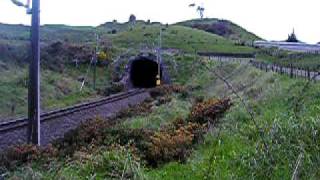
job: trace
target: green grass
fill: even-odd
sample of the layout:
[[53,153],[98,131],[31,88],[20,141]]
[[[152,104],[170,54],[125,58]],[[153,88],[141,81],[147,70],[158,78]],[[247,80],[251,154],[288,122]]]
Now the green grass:
[[146,176],[150,179],[190,179],[235,179],[239,177],[239,173],[245,174],[246,172],[239,166],[235,163],[231,163],[225,160],[229,159],[232,160],[236,160],[238,153],[245,153],[247,152],[245,140],[236,137],[232,138],[227,136],[217,138],[211,135],[208,135],[204,144],[199,146],[194,153],[186,163],[182,164],[177,162],[173,162],[164,166],[164,167],[146,172]]
[[[78,79],[85,76],[87,71],[88,66],[79,66],[79,68],[69,67],[62,73],[49,70],[41,70],[41,103],[43,111],[47,111],[73,105],[82,101],[86,101],[89,99],[100,97],[94,89],[93,91],[92,70],[89,71],[86,82],[87,82],[82,91],[80,92],[81,83]],[[27,67],[22,67],[10,66],[8,70],[0,71],[0,81],[2,82],[0,86],[0,92],[3,96],[0,100],[0,117],[3,119],[14,116],[26,116],[27,112],[27,80],[28,74]],[[97,88],[102,89],[109,84],[109,74],[106,67],[97,67]],[[14,106],[14,112],[12,112],[12,106]]]
[[[61,25],[46,25],[41,28],[41,40],[45,46],[58,41],[63,41],[62,48],[66,47],[75,49],[84,46],[86,50],[92,48],[95,41],[94,34],[97,31],[101,36],[101,42],[107,43],[102,48],[112,46],[112,56],[116,57],[127,50],[127,48],[133,49],[131,53],[136,53],[140,50],[141,45],[145,45],[149,48],[155,48],[158,43],[160,24],[156,23],[148,24],[139,20],[132,29],[130,24],[109,23],[98,27],[76,27]],[[27,90],[24,84],[27,73],[26,65],[27,66],[29,31],[27,26],[17,25],[10,25],[0,24],[0,49],[4,50],[0,55],[0,70],[1,80],[6,83],[0,84],[0,91],[5,97],[0,100],[0,117],[17,116],[26,115]],[[43,110],[47,110],[71,105],[78,102],[97,96],[97,92],[90,88],[86,89],[84,93],[79,93],[80,83],[78,79],[86,74],[86,70],[88,65],[84,65],[77,69],[71,66],[70,62],[75,58],[76,54],[71,54],[79,51],[73,51],[69,53],[63,51],[63,54],[59,55],[48,51],[56,50],[51,48],[44,48],[42,67],[42,100]],[[233,42],[220,36],[178,25],[171,25],[167,28],[162,24],[163,32],[163,49],[174,49],[192,54],[196,51],[239,52],[254,52],[252,48],[241,46],[235,46]],[[167,54],[164,59],[169,63],[175,61],[179,69],[179,73],[175,72],[171,69],[171,77],[176,83],[185,84],[188,80],[187,76],[180,76],[181,73],[187,73],[194,70],[188,66],[181,66],[185,63],[192,64],[194,58],[191,54],[189,57],[177,58]],[[105,68],[98,68],[97,85],[100,90],[110,85],[110,75],[111,69]],[[92,87],[92,68],[89,75],[89,83],[85,87]],[[118,28],[119,31],[115,34],[109,34],[110,28]],[[63,69],[55,62],[64,63]],[[12,106],[15,106],[14,113],[11,112]],[[85,52],[82,56],[86,57]]]
[[[295,53],[280,51],[279,50],[277,54],[276,51],[270,50],[273,51],[273,54],[259,53],[258,52],[257,58],[259,61],[263,61],[263,62],[276,64],[289,67],[292,65],[293,67],[307,69],[318,71],[320,67],[320,55],[316,54]],[[267,50],[262,50],[265,51]]]
[[[182,98],[175,95],[170,103],[156,107],[152,113],[145,117],[140,116],[127,119],[124,123],[124,127],[139,128],[143,127],[157,129],[178,117],[186,117],[193,102],[193,98],[199,96],[208,97],[232,97],[234,105],[231,109],[206,135],[203,143],[195,147],[193,153],[185,163],[173,162],[156,168],[144,167],[136,173],[141,174],[147,179],[291,179],[299,153],[304,155],[299,170],[299,178],[304,179],[319,179],[318,167],[320,167],[319,140],[320,122],[318,113],[320,101],[319,84],[312,84],[300,95],[306,81],[294,79],[269,72],[267,73],[246,65],[232,64],[221,64],[205,62],[211,69],[224,76],[231,75],[228,80],[236,89],[243,88],[239,93],[253,112],[258,126],[262,129],[263,137],[268,147],[269,155],[265,151],[262,143],[262,139],[244,107],[225,85],[201,64],[197,63],[193,65],[186,62],[185,66],[195,66],[197,70],[193,72],[193,76],[186,78],[187,72],[182,71],[182,67],[177,70],[181,73],[182,81],[178,76],[176,80],[191,86],[200,86],[191,91],[189,98]],[[108,177],[100,173],[106,172],[109,165],[97,160],[94,166],[86,165],[92,163],[92,159],[81,162],[71,160],[77,164],[58,161],[58,165],[52,167],[52,171],[47,172],[42,169],[42,165],[37,166],[33,164],[32,172],[52,179],[54,177],[79,177],[80,172],[92,172],[92,167],[94,167],[97,177]],[[109,152],[102,149],[97,153],[87,152],[94,159],[101,157],[101,154]],[[118,167],[124,160],[114,160],[112,167]],[[16,175],[31,171],[24,169],[13,173]],[[300,102],[296,111],[292,110],[294,102]],[[180,57],[182,62],[184,58],[188,61],[188,57]],[[57,171],[53,171],[56,167],[60,167]],[[108,157],[106,161],[113,160]],[[105,171],[100,171],[102,167]]]
[[170,123],[176,119],[181,117],[185,118],[188,116],[191,105],[189,101],[175,96],[170,103],[159,106],[161,107],[156,107],[152,113],[147,116],[143,116],[133,117],[129,119],[126,119],[124,123],[122,124],[126,127],[131,128],[140,128],[142,127],[150,129],[159,129],[162,125]]
[[[221,64],[204,60],[199,63],[199,59],[193,56],[194,48],[198,51],[253,52],[251,48],[233,45],[231,41],[219,36],[193,29],[174,25],[165,30],[163,35],[164,39],[163,44],[164,48],[174,48],[191,54],[187,55],[167,56],[166,62],[171,65],[169,69],[174,83],[185,85],[193,87],[188,98],[184,98],[174,95],[170,103],[154,108],[152,113],[147,116],[132,117],[124,121],[124,127],[157,129],[179,117],[186,117],[195,98],[200,97],[208,98],[213,97],[229,97],[233,99],[234,105],[228,113],[208,132],[203,143],[197,146],[186,163],[172,162],[157,168],[143,167],[143,162],[133,162],[137,166],[142,168],[130,173],[135,174],[137,179],[143,176],[147,179],[290,179],[294,170],[297,159],[302,154],[301,165],[298,169],[300,179],[319,179],[320,155],[320,118],[319,114],[320,104],[320,85],[312,82],[309,87],[305,88],[305,80],[293,79],[270,72],[264,72],[244,64]],[[119,175],[128,157],[127,151],[121,150],[114,152],[102,148],[95,152],[84,152],[90,157],[79,160],[75,157],[53,161],[48,167],[38,162],[34,162],[10,173],[11,176],[36,178],[53,179],[59,177],[69,179],[89,179],[93,177],[99,179],[111,177],[105,174],[116,168]],[[80,83],[77,79],[86,72],[86,66],[81,66],[78,70],[68,66],[63,73],[47,70],[42,70],[42,87],[43,95],[42,99],[45,109],[67,106],[97,95],[89,83],[80,95],[79,90]],[[8,116],[10,111],[10,102],[16,102],[17,106],[16,112],[21,115],[26,113],[26,99],[27,91],[24,82],[27,72],[26,68],[8,62],[8,58],[5,63],[8,69],[0,67],[0,81],[4,83],[0,85],[0,111],[1,115]],[[114,35],[106,34],[101,38],[110,40],[117,48],[124,49],[131,47],[139,49],[139,44],[156,44],[160,25],[139,25],[130,30],[123,30]],[[236,96],[211,72],[205,66],[227,78],[252,111],[257,125],[262,129],[262,136],[258,133],[256,125],[250,118],[244,106]],[[110,76],[105,68],[99,68],[98,84],[102,86],[109,81]],[[293,61],[314,68],[316,57],[308,57]],[[62,27],[58,26],[46,28],[61,28],[70,33],[74,37],[73,31],[92,31],[87,27],[80,28]],[[266,60],[279,62],[279,58],[269,59],[261,57]],[[268,154],[263,145],[264,140],[268,147]],[[1,42],[17,41],[5,39]],[[86,41],[85,38],[78,41]],[[171,66],[177,65],[176,69]]]
[[[242,46],[236,46],[230,41],[220,36],[208,33],[203,31],[181,26],[174,25],[167,28],[167,29],[162,26],[165,30],[163,32],[163,48],[167,49],[171,48],[180,50],[186,52],[192,53],[196,50],[197,51],[204,51],[227,52],[251,52],[255,51],[251,48]],[[129,48],[129,47],[133,47],[138,48],[142,45],[146,45],[150,47],[156,46],[158,43],[160,27],[159,25],[147,25],[145,26],[137,26],[130,31],[124,31],[110,37],[117,46]]]
[[[317,178],[319,175],[316,170],[319,166],[318,161],[320,155],[317,151],[319,147],[316,133],[319,129],[319,117],[316,109],[319,107],[319,95],[318,91],[320,87],[318,84],[313,84],[304,93],[297,117],[293,116],[292,104],[305,84],[305,82],[298,80],[294,80],[271,73],[264,73],[247,66],[245,71],[239,70],[242,66],[236,65],[234,69],[227,67],[233,65],[223,65],[218,71],[222,70],[220,74],[240,71],[230,79],[231,83],[236,87],[243,83],[247,83],[252,84],[245,90],[240,93],[254,112],[256,121],[263,131],[273,162],[271,163],[269,157],[264,153],[261,138],[258,134],[256,128],[242,105],[235,99],[235,105],[231,110],[208,135],[204,144],[199,146],[186,164],[172,163],[158,169],[148,171],[147,174],[150,179],[202,179],[206,178],[211,179],[290,179],[294,169],[296,161],[301,152],[305,157],[299,170],[301,179]],[[211,84],[207,83],[203,90],[199,91],[200,95],[215,96],[223,96],[230,93],[219,80],[214,80]]]

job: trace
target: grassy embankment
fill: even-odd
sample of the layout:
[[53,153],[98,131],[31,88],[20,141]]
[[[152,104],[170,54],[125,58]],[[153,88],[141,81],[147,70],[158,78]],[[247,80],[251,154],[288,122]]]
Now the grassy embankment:
[[[174,95],[171,102],[154,108],[152,113],[147,116],[130,117],[123,125],[128,128],[141,128],[158,129],[165,124],[169,123],[178,117],[186,117],[195,98],[202,97],[206,99],[210,97],[232,97],[235,106],[208,132],[203,143],[196,146],[192,154],[186,162],[173,162],[154,168],[144,166],[144,162],[136,161],[127,150],[112,151],[103,149],[86,154],[84,159],[55,161],[48,167],[36,162],[19,170],[14,172],[14,175],[22,177],[26,173],[33,177],[54,178],[58,177],[71,178],[108,178],[111,174],[105,174],[117,168],[126,169],[129,161],[130,172],[135,178],[159,179],[290,179],[296,167],[297,162],[300,158],[297,176],[303,179],[319,179],[319,133],[320,128],[318,112],[319,106],[319,84],[311,84],[307,87],[305,81],[290,78],[269,72],[265,73],[246,65],[232,64],[220,64],[211,63],[207,64],[211,69],[224,77],[228,76],[228,80],[239,93],[254,114],[254,119],[258,127],[263,131],[259,134],[256,126],[241,103],[221,81],[205,68],[203,64],[194,63],[193,57],[184,57],[176,60],[180,66],[178,70],[181,83],[195,87],[190,93],[188,98]],[[267,149],[263,146],[263,142],[267,144]],[[189,74],[194,67],[192,75]]]
[[[136,54],[143,45],[153,49],[158,43],[158,36],[160,28],[160,24],[148,24],[139,21],[133,29],[128,23],[114,25],[113,23],[98,27],[97,29],[93,27],[73,27],[61,25],[47,25],[41,28],[41,39],[43,48],[42,59],[42,83],[41,87],[42,97],[42,104],[43,110],[58,108],[73,104],[89,98],[93,98],[99,96],[98,91],[92,89],[92,66],[87,77],[88,83],[84,92],[78,92],[81,85],[80,79],[86,76],[86,71],[89,66],[90,56],[90,50],[94,49],[95,39],[94,33],[97,31],[101,36],[101,49],[105,48],[109,49],[114,60],[121,53],[126,52],[127,48],[132,49],[131,54]],[[0,91],[3,96],[0,101],[0,115],[1,119],[6,117],[26,115],[27,89],[26,85],[28,48],[29,31],[28,27],[19,25],[6,25],[0,24],[0,48],[1,52],[0,57]],[[190,28],[174,25],[167,28],[163,24],[163,46],[166,50],[171,48],[183,52],[192,53],[196,51],[247,52],[254,51],[250,48],[241,46],[235,46],[231,41],[219,36]],[[111,70],[104,66],[98,68],[98,89],[102,90],[111,84],[109,71]],[[72,61],[77,58],[85,62],[80,68],[76,68]],[[116,34],[109,33],[115,28],[117,30]],[[60,41],[62,44],[58,45],[53,43]]]
[[318,54],[309,54],[303,53],[291,52],[273,49],[267,49],[260,51],[257,55],[257,60],[262,61],[267,63],[271,63],[283,66],[289,67],[294,66],[292,67],[298,68],[307,69],[315,71],[319,71],[320,63],[320,55]]

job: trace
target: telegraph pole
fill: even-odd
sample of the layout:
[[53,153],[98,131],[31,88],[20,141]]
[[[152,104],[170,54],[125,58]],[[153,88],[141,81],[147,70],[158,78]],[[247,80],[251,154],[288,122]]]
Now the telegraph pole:
[[28,117],[29,121],[28,130],[28,142],[36,145],[40,145],[40,0],[32,0],[32,9],[31,11],[32,15],[31,36],[32,58],[29,68],[29,80],[28,101]]
[[158,73],[156,79],[156,85],[159,86],[161,85],[161,68],[162,58],[161,54],[162,46],[162,28],[160,24],[160,29],[159,40],[158,55]]
[[93,89],[96,89],[96,71],[98,58],[99,44],[99,37],[97,33],[96,35],[96,45],[94,55],[94,65],[93,80]]

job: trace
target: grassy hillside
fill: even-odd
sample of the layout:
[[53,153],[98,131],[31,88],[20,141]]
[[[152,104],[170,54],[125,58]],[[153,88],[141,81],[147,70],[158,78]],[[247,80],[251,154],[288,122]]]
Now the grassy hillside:
[[[180,66],[177,70],[182,84],[192,87],[188,92],[188,96],[176,94],[170,96],[170,100],[161,105],[153,105],[152,112],[147,112],[148,116],[131,113],[128,117],[124,116],[124,122],[121,126],[127,128],[153,130],[160,129],[178,119],[187,117],[193,104],[200,99],[224,97],[231,97],[234,105],[222,118],[211,125],[203,140],[193,148],[186,161],[174,160],[157,167],[150,167],[135,154],[137,150],[129,139],[125,140],[131,145],[125,146],[92,145],[99,139],[94,140],[75,153],[68,161],[58,159],[50,160],[50,166],[42,164],[45,159],[23,166],[7,175],[15,178],[28,177],[52,179],[57,178],[106,178],[125,177],[135,179],[290,179],[295,171],[298,160],[300,165],[296,174],[299,179],[319,179],[319,174],[317,170],[320,166],[319,161],[319,138],[317,133],[320,129],[318,113],[320,84],[311,84],[307,86],[305,80],[293,79],[269,72],[267,73],[253,68],[245,64],[221,64],[208,62],[204,60],[195,63],[192,56],[183,56],[175,60]],[[253,121],[240,99],[214,74],[219,74],[219,76],[228,77],[228,81],[242,98],[247,106],[253,114]],[[131,133],[126,131],[116,137],[126,137],[126,133]],[[192,77],[186,69],[193,69]],[[172,143],[169,138],[166,143]],[[137,144],[137,148],[144,144]],[[266,143],[267,150],[263,144]],[[112,141],[109,135],[108,140]],[[111,133],[119,132],[116,130]]]
[[[253,52],[254,49],[243,46],[237,46],[231,41],[220,36],[191,28],[175,25],[167,27],[158,23],[148,23],[141,21],[137,21],[133,27],[130,23],[107,23],[98,27],[75,27],[63,25],[46,25],[41,27],[41,66],[45,75],[42,82],[43,106],[44,110],[67,105],[80,101],[86,98],[95,97],[105,88],[110,86],[111,80],[110,72],[113,68],[104,66],[99,67],[98,76],[100,80],[98,91],[89,88],[87,93],[79,93],[80,79],[86,75],[89,64],[96,41],[95,33],[100,34],[100,48],[105,51],[110,55],[111,61],[127,50],[131,48],[130,54],[134,54],[142,50],[152,51],[157,47],[158,43],[160,28],[163,28],[163,48],[169,51],[172,50],[182,53],[193,53],[196,51],[240,52]],[[0,24],[0,73],[4,79],[4,83],[0,85],[0,91],[7,96],[0,101],[0,117],[17,116],[26,115],[26,86],[18,83],[27,76],[27,63],[30,57],[29,27],[21,25],[12,25]],[[82,64],[82,68],[75,68],[74,59],[78,59],[80,64]],[[57,88],[61,82],[68,82],[67,85]],[[92,82],[92,78],[88,78],[89,87],[91,87]],[[56,82],[52,84],[51,77],[55,77]],[[92,68],[87,76],[92,77]],[[112,33],[113,28],[117,31]],[[16,74],[13,72],[20,72]]]
[[[88,74],[88,66],[82,65],[77,68],[71,66],[66,68],[61,72],[45,69],[41,70],[41,104],[43,112],[63,107],[72,105],[91,98],[97,98],[101,96],[93,89],[92,80],[93,75],[92,72],[92,66]],[[27,115],[27,93],[28,87],[27,83],[28,77],[28,68],[24,66],[19,66],[11,65],[5,69],[0,69],[0,92],[2,95],[0,101],[0,119],[6,119],[10,117],[23,116]],[[99,89],[108,85],[110,76],[107,67],[98,67],[97,74],[98,74],[97,87]],[[81,77],[87,77],[86,82],[82,91],[80,93],[80,89],[82,82]]]
[[208,18],[201,20],[202,19],[191,20],[183,22],[178,23],[178,25],[180,25],[194,28],[206,31],[215,34],[222,36],[230,40],[235,41],[239,41],[245,43],[252,44],[252,41],[261,39],[261,38],[250,32],[238,25],[232,22],[227,20],[223,20],[212,18]]
[[[43,149],[31,146],[22,146],[8,152],[7,156],[0,155],[0,175],[12,179],[160,179],[288,179],[294,177],[298,179],[319,179],[320,157],[320,119],[319,115],[320,93],[320,84],[301,79],[291,79],[287,76],[255,69],[246,62],[238,63],[222,63],[195,56],[193,51],[244,52],[255,52],[252,48],[235,45],[232,39],[253,40],[255,36],[242,30],[225,31],[235,33],[218,35],[178,25],[164,26],[139,22],[133,27],[128,24],[112,24],[108,23],[97,28],[85,27],[71,27],[59,25],[43,27],[43,52],[42,89],[43,94],[42,101],[43,107],[47,109],[65,106],[90,98],[99,96],[99,92],[91,88],[92,82],[90,78],[84,92],[79,92],[80,78],[87,73],[88,63],[94,43],[93,35],[95,31],[101,35],[102,47],[115,57],[131,48],[134,53],[141,50],[150,51],[157,47],[159,30],[163,27],[163,46],[165,50],[164,60],[168,66],[171,78],[175,86],[163,87],[152,91],[152,98],[142,104],[121,112],[115,118],[119,123],[113,124],[112,121],[93,120],[70,132],[62,139]],[[16,104],[15,114],[25,114],[27,73],[26,62],[28,55],[26,48],[26,28],[20,25],[14,30],[22,34],[18,39],[9,31],[15,26],[1,25],[3,29],[0,41],[0,50],[5,53],[0,54],[0,92],[3,96],[0,100],[0,115],[11,116],[12,103]],[[265,61],[280,63],[294,63],[298,66],[316,67],[318,63],[315,55],[290,54],[283,52],[266,50],[259,53],[258,58]],[[112,81],[111,67],[101,66],[98,69],[98,82],[103,91]],[[83,60],[77,68],[72,62],[75,57]],[[232,103],[231,109],[222,103],[229,99]],[[175,49],[180,53],[169,53]],[[205,20],[210,24],[215,20]]]
[[263,49],[262,51],[261,49],[257,55],[257,59],[264,62],[269,63],[278,64],[278,65],[290,67],[292,65],[293,67],[312,70],[313,71],[319,71],[320,67],[320,55],[318,54],[309,54],[305,53],[291,52],[275,49]]
[[230,41],[220,36],[212,34],[198,30],[186,27],[174,25],[167,28],[165,26],[155,25],[150,25],[146,26],[137,26],[133,29],[128,31],[121,32],[115,35],[111,36],[106,35],[105,38],[110,37],[113,43],[117,46],[128,48],[131,47],[138,48],[142,46],[153,47],[157,47],[159,40],[160,27],[163,29],[163,48],[168,49],[176,49],[184,52],[191,53],[195,51],[205,51],[228,52],[251,52],[255,51],[251,48],[243,46],[236,46]]

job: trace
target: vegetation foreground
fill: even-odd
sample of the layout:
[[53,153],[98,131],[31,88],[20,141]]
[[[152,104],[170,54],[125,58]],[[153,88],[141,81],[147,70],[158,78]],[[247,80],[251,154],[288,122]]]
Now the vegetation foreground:
[[[120,113],[116,119],[123,123],[110,125],[98,120],[94,120],[85,124],[76,131],[69,134],[62,140],[45,149],[39,149],[32,147],[23,147],[14,150],[21,155],[7,156],[17,160],[3,166],[3,171],[9,179],[140,179],[290,179],[294,176],[303,179],[318,179],[320,175],[318,170],[320,166],[319,139],[320,122],[318,114],[320,101],[319,90],[319,84],[298,80],[272,73],[266,73],[249,66],[245,63],[241,64],[234,63],[222,64],[211,62],[203,59],[194,65],[192,58],[184,57],[185,68],[195,68],[193,75],[183,82],[184,86],[152,92],[154,99],[139,106]],[[222,102],[214,99],[224,99],[229,97],[233,105],[230,110],[225,112],[230,106],[229,102],[227,106],[217,105]],[[228,83],[218,77],[228,77]]]
[[[320,96],[320,84],[300,79],[291,79],[287,76],[258,70],[250,66],[248,62],[234,63],[224,63],[211,61],[196,56],[195,51],[244,52],[250,53],[257,52],[257,59],[266,62],[289,66],[318,70],[318,55],[312,55],[279,51],[274,49],[258,50],[248,47],[257,37],[234,24],[224,20],[206,19],[203,24],[198,20],[189,21],[167,26],[149,22],[137,21],[134,27],[129,23],[107,23],[98,27],[74,27],[55,25],[42,27],[42,92],[47,95],[41,98],[45,110],[67,106],[91,98],[105,96],[121,90],[109,88],[122,71],[127,59],[141,51],[152,51],[158,39],[159,29],[163,27],[163,57],[174,85],[154,89],[151,93],[152,98],[141,104],[121,112],[107,121],[100,119],[90,120],[47,147],[21,146],[12,148],[0,156],[0,178],[13,179],[293,179],[320,179],[320,144],[319,140],[320,122],[319,116]],[[25,114],[27,87],[27,59],[28,27],[0,24],[0,74],[0,93],[4,95],[0,100],[0,117]],[[92,73],[90,67],[90,57],[95,46],[94,37],[95,31],[101,34],[101,48],[109,57],[97,67],[97,89],[92,88]],[[84,82],[84,90],[78,92]],[[119,72],[114,72],[115,67],[119,67]],[[74,62],[79,59],[79,65]]]

